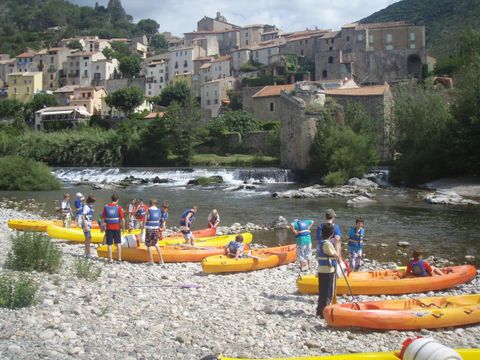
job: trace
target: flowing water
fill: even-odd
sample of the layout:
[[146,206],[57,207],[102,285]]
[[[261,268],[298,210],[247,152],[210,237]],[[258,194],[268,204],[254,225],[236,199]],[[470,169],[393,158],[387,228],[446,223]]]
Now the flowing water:
[[[480,207],[469,207],[429,205],[419,198],[416,190],[389,187],[380,189],[376,194],[377,202],[367,206],[354,208],[346,205],[347,198],[309,199],[279,199],[271,197],[271,193],[301,186],[295,183],[293,174],[289,170],[270,168],[259,169],[247,168],[192,168],[188,169],[168,168],[58,168],[53,173],[64,182],[65,190],[52,192],[0,192],[0,197],[16,200],[34,199],[42,210],[42,214],[51,217],[56,215],[54,208],[58,205],[64,191],[69,192],[73,200],[75,193],[92,194],[98,199],[94,210],[98,213],[113,191],[118,192],[121,198],[120,202],[123,206],[132,198],[170,200],[170,225],[177,225],[180,214],[188,207],[195,205],[199,207],[195,228],[205,228],[208,213],[214,208],[218,209],[223,225],[229,226],[233,223],[269,224],[279,216],[283,216],[290,221],[296,218],[312,218],[318,223],[323,220],[325,208],[334,208],[337,214],[337,222],[345,234],[359,216],[365,220],[367,243],[365,250],[366,257],[384,261],[389,260],[404,262],[407,258],[404,253],[412,250],[402,250],[396,246],[398,241],[407,241],[414,247],[421,247],[427,256],[432,255],[444,257],[463,263],[465,255],[473,255],[480,259]],[[294,242],[294,236],[285,230],[254,233],[254,241],[268,245],[274,245]],[[130,176],[143,179],[165,181],[161,183],[134,184],[125,188],[92,190],[91,185],[84,184],[85,180],[105,187],[111,182],[118,182]],[[188,181],[203,176],[221,176],[225,182],[224,186],[208,187],[186,186]],[[249,183],[249,189],[234,190]]]

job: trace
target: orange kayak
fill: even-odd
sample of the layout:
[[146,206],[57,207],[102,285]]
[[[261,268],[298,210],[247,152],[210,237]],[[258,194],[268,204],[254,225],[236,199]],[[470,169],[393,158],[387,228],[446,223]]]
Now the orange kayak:
[[[190,247],[183,245],[178,245],[174,246],[164,246],[160,247],[161,254],[164,262],[199,262],[206,258],[206,257],[225,253],[225,249],[224,246],[200,247]],[[147,248],[143,243],[139,247],[131,248],[122,247],[122,260],[133,262],[148,262],[149,260]],[[101,257],[108,258],[108,250],[107,246],[102,246],[97,249],[97,254]],[[154,262],[159,262],[160,258],[157,253],[156,249],[152,246],[151,250]],[[112,252],[113,258],[117,258],[116,251],[116,247],[112,247]],[[247,244],[245,248],[249,248]]]
[[296,244],[283,246],[255,250],[251,251],[251,254],[245,257],[237,259],[232,258],[225,255],[212,256],[204,259],[201,264],[203,271],[207,273],[243,272],[275,267],[293,262],[296,260]]
[[[476,274],[476,268],[471,265],[461,265],[440,269],[445,274],[441,276],[417,277],[412,277],[402,278],[404,271],[392,270],[386,270],[366,272],[351,272],[347,279],[354,295],[379,295],[416,293],[450,288],[469,281],[475,278]],[[300,276],[297,280],[297,286],[300,293],[313,294],[318,294],[318,277],[315,275]],[[336,290],[337,294],[350,294],[345,279],[338,278]]]
[[480,294],[467,295],[444,297],[428,297],[392,300],[339,304],[327,306],[323,313],[328,325],[335,327],[360,327],[374,329],[399,330],[426,329],[447,327],[480,323]]

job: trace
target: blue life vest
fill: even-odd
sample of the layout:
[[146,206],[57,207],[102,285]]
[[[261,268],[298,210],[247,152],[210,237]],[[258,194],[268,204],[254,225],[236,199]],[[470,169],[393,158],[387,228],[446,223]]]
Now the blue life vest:
[[137,209],[136,216],[139,217],[144,217],[146,213],[145,208],[143,205],[141,206]]
[[89,205],[89,210],[88,214],[85,215],[86,220],[89,222],[91,222],[93,219],[94,215],[94,211],[93,207],[90,207]]
[[238,249],[241,248],[242,244],[242,243],[235,241],[230,241],[227,247],[228,247],[228,251],[230,256],[235,256]]
[[412,260],[409,264],[412,270],[412,273],[416,276],[424,277],[429,276],[429,274],[426,269],[424,263],[426,262],[422,259],[417,260],[419,261]]
[[112,206],[107,205],[106,204],[105,209],[106,214],[105,221],[108,224],[119,224],[120,222],[119,208],[117,204]]
[[296,222],[298,227],[297,231],[301,233],[295,235],[297,236],[295,237],[299,238],[303,236],[310,235],[311,232],[310,232],[308,224],[305,222],[300,220]]
[[323,251],[323,246],[325,242],[330,240],[321,240],[318,245],[317,248],[317,252],[318,262],[319,266],[327,266],[335,268],[336,266],[336,262],[335,257],[329,256]]
[[74,203],[77,213],[77,215],[81,215],[83,210],[83,208],[82,201],[80,199],[76,199]]
[[163,210],[164,209],[159,210],[161,211],[160,216],[160,224],[164,224],[165,222],[168,218],[168,212]]
[[[195,218],[194,215],[196,214],[191,209],[187,209],[182,215],[180,221],[180,226],[188,226],[188,227],[194,222]],[[189,222],[187,225],[186,221],[186,217],[191,213],[193,215],[189,218]]]
[[150,207],[148,214],[146,225],[147,228],[156,228],[158,229],[160,225],[161,214],[161,210],[159,209],[151,209]]

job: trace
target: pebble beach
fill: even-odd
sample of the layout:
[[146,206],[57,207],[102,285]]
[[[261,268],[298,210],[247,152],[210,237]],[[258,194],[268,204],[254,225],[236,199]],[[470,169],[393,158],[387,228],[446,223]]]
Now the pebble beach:
[[[64,254],[62,267],[58,274],[32,273],[40,287],[35,306],[16,310],[0,309],[0,359],[199,359],[207,355],[218,354],[233,357],[262,358],[338,354],[342,353],[398,350],[405,338],[417,336],[432,337],[450,347],[480,348],[480,325],[436,330],[404,331],[375,331],[356,329],[340,330],[328,327],[324,321],[315,317],[316,296],[301,295],[296,292],[295,281],[300,272],[296,264],[254,272],[222,275],[206,275],[201,270],[200,264],[190,263],[149,266],[124,262],[109,264],[103,259],[91,260],[103,270],[101,276],[95,281],[79,280],[73,273],[73,264],[83,253],[83,245],[54,240]],[[13,218],[39,218],[30,212],[11,208],[0,203],[0,262],[2,266],[10,246],[10,236],[15,233],[7,228],[6,220]],[[472,294],[480,292],[480,276],[471,282],[446,291],[424,293],[419,296]],[[386,268],[396,265],[367,261],[363,269]],[[374,300],[396,298],[388,296],[358,296],[357,300]],[[339,302],[350,301],[350,296],[340,296]]]

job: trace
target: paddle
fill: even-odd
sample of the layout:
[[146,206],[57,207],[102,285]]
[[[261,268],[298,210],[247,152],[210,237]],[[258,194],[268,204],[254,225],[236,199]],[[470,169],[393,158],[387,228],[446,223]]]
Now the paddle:
[[[340,267],[341,271],[346,283],[350,293],[350,295],[352,298],[352,302],[355,309],[360,310],[360,307],[358,303],[357,303],[350,286],[349,282],[342,266],[338,265]],[[340,261],[338,257],[337,256],[337,261]]]
[[166,287],[170,287],[189,288],[198,288],[202,287],[202,285],[191,283],[184,283],[182,284],[175,284],[177,285],[169,284],[158,284],[133,285],[129,285],[129,287],[140,288],[149,288]]

